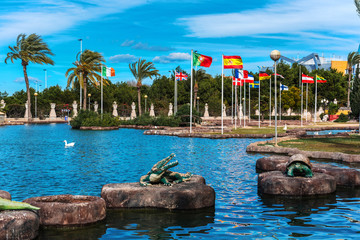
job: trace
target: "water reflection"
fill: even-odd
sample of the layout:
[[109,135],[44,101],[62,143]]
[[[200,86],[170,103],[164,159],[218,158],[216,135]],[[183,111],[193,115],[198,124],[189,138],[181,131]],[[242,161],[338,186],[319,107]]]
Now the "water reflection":
[[209,224],[214,223],[215,212],[215,208],[206,208],[206,209],[187,211],[173,211],[154,209],[139,209],[133,210],[129,209],[119,210],[108,210],[107,214],[106,223],[110,231],[118,231],[117,235],[121,235],[121,232],[132,230],[133,234],[137,236],[146,236],[152,239],[176,239],[176,236],[189,236],[195,234],[208,234],[212,227],[208,226]]

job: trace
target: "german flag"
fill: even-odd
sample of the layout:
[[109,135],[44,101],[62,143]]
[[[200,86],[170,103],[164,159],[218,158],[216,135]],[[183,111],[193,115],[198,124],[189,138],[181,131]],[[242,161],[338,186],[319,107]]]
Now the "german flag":
[[243,64],[242,60],[240,56],[223,56],[224,68],[225,69],[243,69]]
[[271,78],[272,77],[265,72],[260,72],[259,75],[259,80],[267,80]]

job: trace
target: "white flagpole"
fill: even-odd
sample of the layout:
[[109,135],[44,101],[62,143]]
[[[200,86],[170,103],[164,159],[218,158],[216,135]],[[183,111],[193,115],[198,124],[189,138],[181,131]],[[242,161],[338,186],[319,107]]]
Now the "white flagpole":
[[242,124],[243,113],[242,102],[242,91],[241,82],[241,78],[240,81],[240,85],[239,89],[240,93],[239,101],[239,105],[240,121],[240,128]]
[[314,118],[314,122],[316,125],[317,111],[317,74],[315,77],[315,109]]
[[301,128],[303,125],[303,83],[301,79]]
[[190,89],[191,87],[190,92],[190,135],[192,132],[192,100],[193,84],[193,50],[191,50],[191,84]]
[[232,100],[231,98],[232,102],[231,104],[232,106],[231,112],[232,114],[231,122],[233,125],[233,121],[234,115],[233,116],[234,110],[233,112],[234,108],[233,101],[233,97],[234,93],[233,95],[234,86],[232,84]]
[[103,66],[101,64],[101,121],[103,118],[103,81],[102,70]]
[[223,56],[225,55],[222,55],[222,79],[221,94],[221,134],[223,134],[223,109],[224,111],[223,106],[223,89],[224,85],[223,81],[224,82],[223,78],[224,74],[224,63]]
[[261,122],[260,124],[260,114],[261,116],[260,112],[260,88],[261,83],[260,78],[260,71],[259,73],[259,94],[258,92],[259,97],[258,95],[259,100],[258,98],[259,104],[258,102],[259,116],[258,117],[259,123],[258,124],[260,129]]
[[237,128],[237,79],[235,76],[235,115],[234,113],[235,117],[235,131]]
[[248,120],[249,124],[251,120],[251,100],[250,102],[251,97],[250,99],[251,94],[250,87],[250,82],[249,85],[249,113],[248,111],[249,117],[249,122]]
[[245,128],[246,124],[246,85],[245,80],[243,84],[244,84],[244,97],[243,104],[244,106],[243,105],[244,113],[244,119],[243,123]]
[[306,83],[306,123],[308,120],[308,83]]
[[269,119],[270,123],[269,121],[269,126],[271,126],[271,118],[272,114],[271,101],[271,87],[272,89],[271,82],[271,74],[270,77],[270,94],[269,109]]
[[177,86],[176,75],[176,71],[175,69],[174,78],[174,93],[175,91],[174,96],[175,94],[174,99],[174,116],[176,115],[177,111]]
[[281,82],[279,86],[280,86],[280,92],[279,90],[280,96],[280,110],[279,108],[280,114],[280,123],[281,121],[281,114],[282,116],[281,112],[282,114],[281,109],[281,95],[282,91],[281,84],[282,86]]

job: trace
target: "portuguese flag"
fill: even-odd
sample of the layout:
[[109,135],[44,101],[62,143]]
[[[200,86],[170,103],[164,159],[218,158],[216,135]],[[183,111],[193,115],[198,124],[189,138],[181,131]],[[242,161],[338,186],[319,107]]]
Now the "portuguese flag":
[[326,83],[327,81],[327,80],[320,76],[316,75],[316,81],[319,83]]
[[194,52],[193,55],[193,65],[195,66],[210,67],[210,66],[212,62],[212,57],[207,56],[199,54],[199,53]]

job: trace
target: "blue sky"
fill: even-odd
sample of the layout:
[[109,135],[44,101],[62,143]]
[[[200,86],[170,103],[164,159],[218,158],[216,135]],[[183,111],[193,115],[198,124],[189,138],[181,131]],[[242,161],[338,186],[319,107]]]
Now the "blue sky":
[[[169,71],[180,65],[185,70],[190,71],[190,52],[192,48],[200,53],[213,57],[213,64],[207,71],[211,74],[221,74],[221,55],[240,55],[243,59],[245,69],[256,71],[258,66],[271,66],[269,55],[272,49],[278,49],[282,55],[292,58],[302,57],[314,52],[329,58],[334,55],[340,56],[345,60],[348,53],[357,50],[360,39],[360,17],[357,15],[353,0],[299,0],[295,1],[281,0],[253,0],[243,1],[199,0],[100,0],[77,1],[59,0],[28,1],[24,0],[2,0],[0,11],[0,92],[6,91],[11,94],[25,88],[20,61],[6,64],[4,62],[9,45],[15,45],[17,35],[21,33],[36,33],[42,36],[54,53],[55,66],[29,64],[28,71],[31,86],[35,88],[35,81],[44,88],[44,69],[47,69],[48,86],[59,85],[65,89],[66,85],[65,71],[71,67],[80,48],[79,39],[83,39],[83,48],[100,52],[104,55],[107,65],[115,68],[116,76],[110,79],[114,82],[134,81],[128,67],[129,63],[136,61],[140,57],[153,62],[162,75],[168,75]],[[143,83],[151,84],[151,80],[147,79]]]

